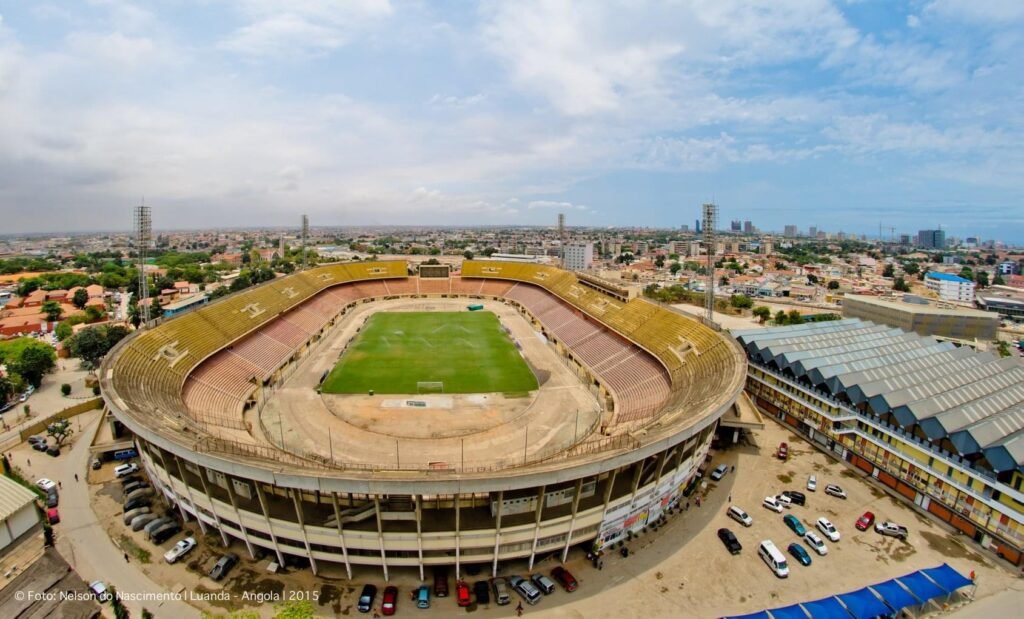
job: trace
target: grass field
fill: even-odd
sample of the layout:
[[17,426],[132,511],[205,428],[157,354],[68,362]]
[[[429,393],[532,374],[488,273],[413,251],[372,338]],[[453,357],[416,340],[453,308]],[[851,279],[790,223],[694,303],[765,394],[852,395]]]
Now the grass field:
[[537,388],[537,380],[492,312],[478,311],[474,312],[381,312],[373,315],[322,384],[322,391],[326,393],[366,393],[371,390],[378,394],[418,394],[418,382],[443,381],[445,393],[526,392]]

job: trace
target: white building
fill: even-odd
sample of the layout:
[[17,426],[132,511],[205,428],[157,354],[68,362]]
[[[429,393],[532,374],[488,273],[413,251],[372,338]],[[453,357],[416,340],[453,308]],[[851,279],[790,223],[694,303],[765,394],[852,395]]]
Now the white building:
[[927,272],[924,282],[927,288],[937,293],[940,298],[947,301],[973,303],[975,299],[975,283],[969,280],[956,275],[938,272]]
[[36,494],[5,476],[0,475],[0,552],[26,533],[32,530],[39,522],[39,516],[35,506]]
[[581,271],[591,268],[593,264],[593,242],[577,243],[567,245],[564,250],[564,268],[573,271]]

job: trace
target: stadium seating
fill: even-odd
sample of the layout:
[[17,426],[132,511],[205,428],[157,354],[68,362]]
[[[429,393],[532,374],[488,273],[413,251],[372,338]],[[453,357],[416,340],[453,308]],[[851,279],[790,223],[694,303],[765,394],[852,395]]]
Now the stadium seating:
[[450,280],[447,278],[419,278],[419,290],[421,294],[451,294]]
[[482,286],[488,280],[478,279],[473,279],[463,278],[459,276],[455,276],[451,278],[451,288],[453,293],[457,294],[480,295],[482,291]]

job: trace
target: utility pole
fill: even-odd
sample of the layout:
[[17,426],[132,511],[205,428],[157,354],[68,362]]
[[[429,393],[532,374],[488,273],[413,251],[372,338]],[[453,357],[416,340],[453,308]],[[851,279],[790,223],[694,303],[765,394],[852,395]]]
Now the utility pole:
[[558,234],[560,242],[559,255],[560,253],[560,267],[564,269],[565,267],[565,247],[566,243],[565,226],[565,213],[558,213]]
[[150,319],[150,309],[147,300],[149,296],[147,276],[145,270],[147,250],[152,242],[152,219],[151,208],[143,204],[135,207],[135,214],[134,218],[136,239],[136,248],[138,256],[138,297],[137,302],[141,317],[141,326],[146,327]]
[[307,266],[307,243],[309,228],[308,216],[303,213],[301,223],[301,234],[302,256],[302,270],[306,270]]
[[707,203],[703,205],[703,233],[705,245],[707,249],[707,261],[706,310],[705,314],[706,318],[709,322],[713,322],[715,280],[714,275],[715,231],[717,212],[717,206],[712,203]]

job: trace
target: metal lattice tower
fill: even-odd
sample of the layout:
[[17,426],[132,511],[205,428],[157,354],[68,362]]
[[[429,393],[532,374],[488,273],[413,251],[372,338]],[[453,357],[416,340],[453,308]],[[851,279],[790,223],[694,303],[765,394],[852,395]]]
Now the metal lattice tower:
[[717,214],[717,206],[711,203],[707,203],[703,205],[703,221],[702,225],[704,241],[707,253],[707,278],[705,308],[706,310],[706,318],[709,322],[713,321],[715,276],[714,275],[715,233]]
[[565,226],[565,217],[564,213],[558,213],[558,235],[560,243],[560,247],[559,251],[560,257],[560,266],[565,269],[565,247],[566,243]]
[[137,301],[143,326],[149,323],[150,317],[150,309],[147,301],[149,297],[148,284],[145,268],[147,252],[152,241],[152,222],[151,207],[141,205],[134,208],[134,217],[137,255],[138,255],[138,272],[139,284],[138,291],[139,297]]
[[302,270],[307,269],[307,241],[309,234],[309,224],[307,215],[303,214],[302,216],[301,233],[302,257]]

